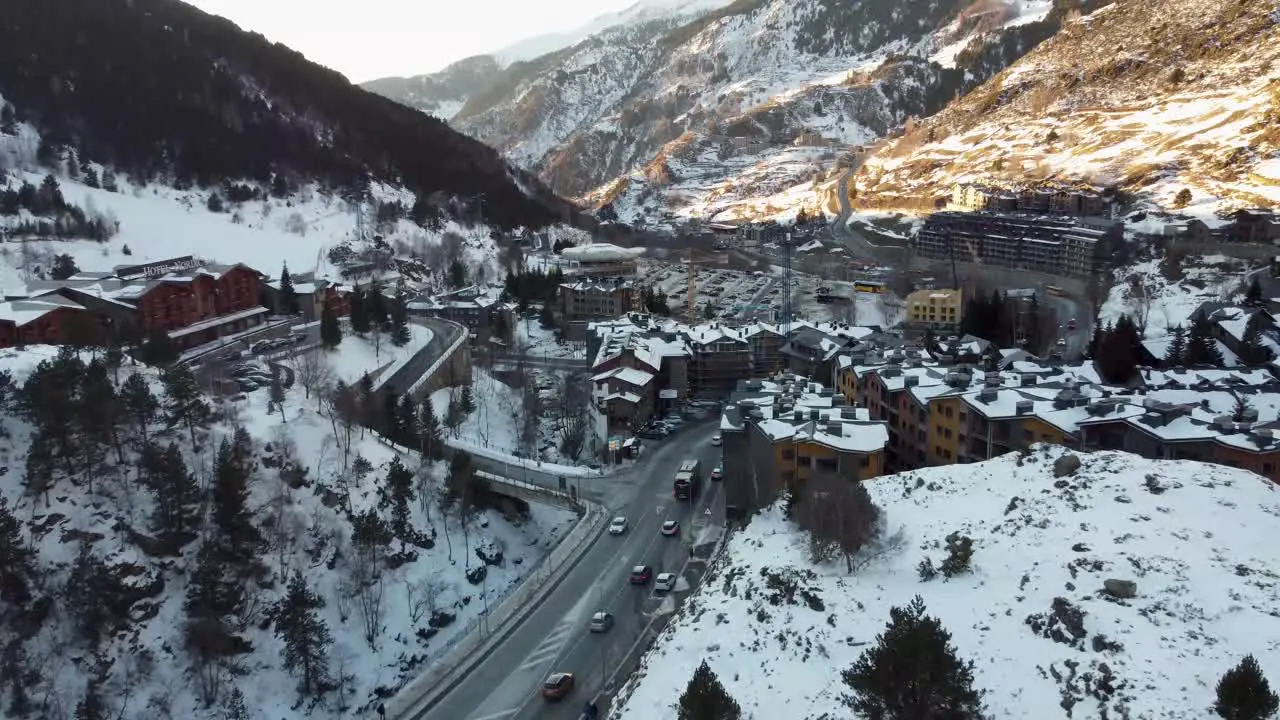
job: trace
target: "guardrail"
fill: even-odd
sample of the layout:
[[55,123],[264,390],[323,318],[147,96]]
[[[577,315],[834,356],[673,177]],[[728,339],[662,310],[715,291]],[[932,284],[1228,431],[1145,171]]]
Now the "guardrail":
[[486,615],[478,616],[438,660],[433,668],[410,681],[394,696],[385,703],[386,717],[396,720],[416,720],[432,707],[490,654],[536,605],[534,601],[551,591],[565,571],[574,565],[591,545],[590,541],[602,531],[608,515],[603,507],[592,503],[586,503],[587,511],[578,524],[543,560],[533,567],[523,581]]
[[465,327],[452,321],[444,320],[439,320],[440,322],[447,323],[457,328],[458,336],[457,340],[444,350],[432,365],[410,386],[406,392],[411,395],[416,392],[433,377],[436,372],[443,366],[444,362],[449,361],[452,357],[468,340],[468,333]]

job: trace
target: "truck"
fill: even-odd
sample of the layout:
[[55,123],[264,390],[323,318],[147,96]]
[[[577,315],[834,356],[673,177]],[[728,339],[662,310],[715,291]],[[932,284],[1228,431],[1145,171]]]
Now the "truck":
[[701,469],[699,460],[694,459],[683,461],[675,476],[673,487],[673,494],[676,499],[691,499],[698,494],[701,482]]

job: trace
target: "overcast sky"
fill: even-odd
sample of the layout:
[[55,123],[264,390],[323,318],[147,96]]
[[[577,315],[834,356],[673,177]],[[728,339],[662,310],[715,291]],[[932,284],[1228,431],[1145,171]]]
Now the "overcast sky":
[[301,52],[311,60],[344,73],[354,83],[386,76],[404,76],[431,72],[461,58],[498,50],[518,41],[547,33],[573,30],[601,14],[629,6],[635,0],[362,0],[339,2],[317,0],[185,0],[205,11],[230,19],[244,29],[254,31]]

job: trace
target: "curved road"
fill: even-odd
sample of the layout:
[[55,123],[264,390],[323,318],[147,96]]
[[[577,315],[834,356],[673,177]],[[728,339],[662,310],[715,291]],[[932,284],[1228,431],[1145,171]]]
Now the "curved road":
[[[585,700],[596,699],[603,716],[611,696],[633,669],[644,647],[640,640],[651,639],[700,580],[718,536],[723,532],[723,497],[718,482],[704,481],[702,494],[692,503],[673,499],[670,484],[681,461],[694,456],[702,459],[704,476],[719,461],[720,449],[709,445],[714,426],[703,424],[656,443],[640,466],[624,483],[608,478],[581,478],[582,493],[598,493],[615,514],[627,516],[631,528],[620,537],[602,533],[538,606],[529,613],[473,672],[425,711],[406,720],[576,720]],[[627,583],[631,566],[649,564],[655,572],[678,572],[682,577],[669,597],[655,595],[650,587],[637,587]],[[540,684],[550,672],[573,672],[577,687],[565,701],[550,704],[539,697]],[[616,623],[606,634],[589,633],[589,617],[600,609],[612,613]],[[666,519],[677,519],[682,525],[681,538],[664,537],[657,530]]]
[[462,325],[437,318],[425,317],[411,317],[410,322],[426,327],[432,331],[433,338],[395,373],[379,385],[378,393],[389,391],[399,394],[414,384],[466,330]]

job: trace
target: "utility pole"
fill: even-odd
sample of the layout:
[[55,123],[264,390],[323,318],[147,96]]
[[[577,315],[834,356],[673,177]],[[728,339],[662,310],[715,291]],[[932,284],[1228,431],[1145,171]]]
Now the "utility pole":
[[788,231],[783,242],[784,268],[784,284],[782,320],[785,326],[784,331],[785,338],[789,342],[793,326],[792,287],[792,236]]

